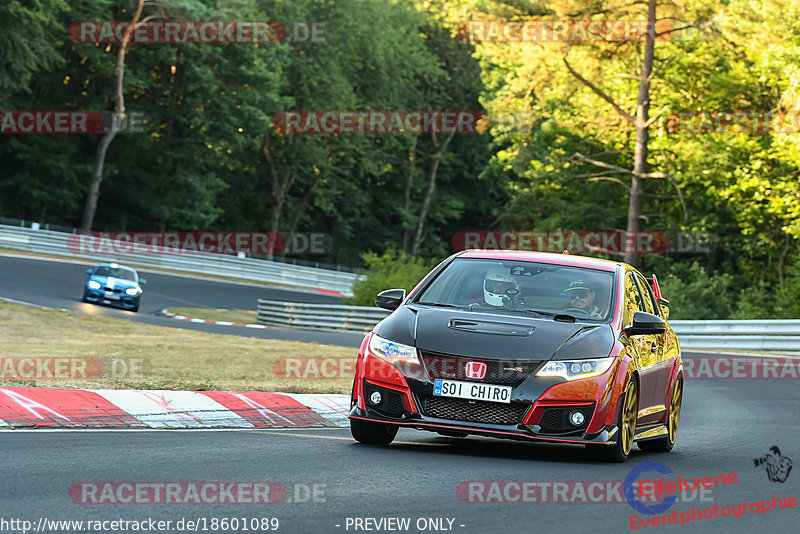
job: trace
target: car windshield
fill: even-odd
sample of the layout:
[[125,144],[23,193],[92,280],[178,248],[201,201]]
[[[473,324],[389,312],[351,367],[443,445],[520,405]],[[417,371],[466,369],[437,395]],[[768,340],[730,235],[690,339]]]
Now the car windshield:
[[98,266],[95,271],[94,274],[98,276],[103,276],[132,281],[136,282],[136,276],[134,270],[123,268],[115,268],[107,266]]
[[614,273],[592,269],[534,262],[457,258],[440,273],[413,302],[420,304],[461,308],[488,313],[506,313],[510,311],[530,313],[537,312],[544,315],[570,315],[583,320],[608,321],[614,308]]

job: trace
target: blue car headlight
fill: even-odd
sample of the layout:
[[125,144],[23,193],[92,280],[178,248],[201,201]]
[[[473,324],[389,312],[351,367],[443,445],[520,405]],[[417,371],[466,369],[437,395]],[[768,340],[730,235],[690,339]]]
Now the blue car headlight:
[[612,357],[605,357],[607,358],[563,361],[550,361],[537,372],[536,376],[545,377],[561,377],[567,380],[571,380],[587,378],[600,375],[606,372],[614,362],[616,358]]
[[390,363],[395,364],[402,362],[415,364],[419,364],[416,348],[415,347],[395,342],[372,333],[369,344],[369,349],[371,353],[385,360]]
[[134,296],[138,295],[140,291],[139,290],[138,288],[133,287],[125,290],[125,293],[130,296]]
[[99,290],[102,287],[101,284],[94,280],[90,280],[87,282],[87,286],[91,289]]

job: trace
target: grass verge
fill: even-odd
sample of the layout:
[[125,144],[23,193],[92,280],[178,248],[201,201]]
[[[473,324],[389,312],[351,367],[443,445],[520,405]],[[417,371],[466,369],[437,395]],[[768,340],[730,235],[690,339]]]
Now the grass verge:
[[[282,358],[345,358],[348,362],[347,368],[352,369],[358,352],[353,349],[309,343],[221,335],[150,325],[110,318],[88,316],[68,311],[40,309],[0,301],[0,322],[3,326],[3,334],[0,338],[0,384],[8,386],[32,386],[78,388],[200,390],[276,391],[302,393],[349,393],[352,385],[352,376],[336,378],[315,378],[313,373],[302,379],[286,379],[276,375],[273,366],[280,371]],[[64,358],[99,359],[103,365],[103,376],[82,378],[93,373],[66,373],[70,378],[49,378],[43,369]],[[34,364],[21,364],[21,357],[33,359]],[[134,373],[130,370],[133,365],[138,368]],[[32,373],[33,377],[23,376]]]

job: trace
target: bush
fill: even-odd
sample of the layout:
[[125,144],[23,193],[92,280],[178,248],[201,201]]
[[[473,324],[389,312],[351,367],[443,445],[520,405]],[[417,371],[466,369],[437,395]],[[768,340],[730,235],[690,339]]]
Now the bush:
[[660,284],[664,298],[669,299],[670,319],[690,320],[695,319],[700,320],[723,319],[731,317],[735,294],[731,289],[733,278],[727,274],[716,274],[710,275],[695,261],[690,267],[675,265],[672,270]]
[[401,251],[390,249],[380,256],[372,252],[365,253],[362,257],[367,266],[368,272],[366,280],[355,282],[353,290],[354,296],[344,299],[344,304],[367,306],[374,306],[375,298],[378,293],[386,289],[403,288],[408,292],[431,270],[435,263],[421,258],[414,258]]
[[786,274],[785,290],[780,289],[776,283],[770,283],[764,280],[752,281],[750,285],[741,290],[742,283],[738,282],[729,274],[710,274],[696,262],[689,266],[678,264],[673,265],[670,272],[661,283],[663,296],[670,301],[670,319],[695,320],[727,319],[740,320],[797,318],[800,314],[800,262]]

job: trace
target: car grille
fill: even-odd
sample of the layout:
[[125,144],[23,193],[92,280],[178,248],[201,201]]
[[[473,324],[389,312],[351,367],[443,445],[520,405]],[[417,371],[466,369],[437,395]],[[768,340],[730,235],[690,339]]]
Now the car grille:
[[[592,415],[594,406],[583,406],[581,407],[566,407],[548,408],[545,410],[538,423],[542,433],[560,433],[580,430],[586,428]],[[576,410],[582,412],[584,416],[584,423],[579,426],[572,425],[568,418],[569,414]]]
[[107,287],[102,288],[106,291],[110,291],[116,293],[122,293],[122,289],[120,288],[114,287],[116,288]]
[[[367,404],[370,408],[382,414],[393,417],[400,417],[405,411],[402,394],[399,392],[365,383],[365,388]],[[376,405],[369,403],[370,395],[375,391],[380,392],[382,398],[380,403]]]
[[[540,367],[543,362],[527,360],[491,360],[458,356],[421,351],[422,360],[428,374],[433,379],[444,379],[465,380],[483,383],[516,386],[520,384]],[[466,378],[465,369],[466,364],[473,361],[479,361],[488,364],[487,373],[483,379],[476,379]]]
[[424,396],[422,404],[424,414],[431,417],[460,421],[482,423],[509,425],[518,424],[531,404],[519,403],[507,404],[492,402],[450,398],[434,396]]

